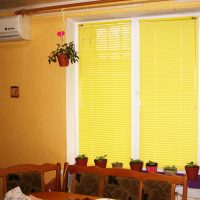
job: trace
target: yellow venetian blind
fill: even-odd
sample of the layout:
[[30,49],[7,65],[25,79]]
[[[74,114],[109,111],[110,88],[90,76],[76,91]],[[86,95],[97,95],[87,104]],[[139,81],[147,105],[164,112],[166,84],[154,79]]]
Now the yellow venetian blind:
[[193,161],[197,161],[198,132],[198,80],[197,57],[197,22],[195,18],[187,17],[188,18],[170,19],[146,20],[140,22],[140,61],[141,65],[140,74],[140,97],[142,102],[140,116],[140,151],[141,159],[146,161],[150,160],[158,162],[160,168],[166,165],[176,165],[179,170],[183,169],[186,162]]
[[89,164],[93,165],[93,159],[97,156],[106,154],[109,163],[117,161],[120,161],[127,165],[129,161],[131,153],[131,24],[129,20],[124,20],[122,21],[88,23],[79,25],[79,57],[80,55],[79,69],[79,140],[80,154],[86,154],[89,158]]

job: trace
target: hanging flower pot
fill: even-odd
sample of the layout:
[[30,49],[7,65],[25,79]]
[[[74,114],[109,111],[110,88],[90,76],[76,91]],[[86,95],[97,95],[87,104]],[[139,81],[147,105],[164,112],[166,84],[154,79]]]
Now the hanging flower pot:
[[48,57],[48,61],[50,65],[51,62],[55,62],[54,63],[58,61],[60,66],[63,67],[64,67],[68,66],[69,62],[73,64],[74,63],[78,62],[79,59],[78,52],[76,52],[74,43],[73,42],[67,43],[63,43],[63,37],[65,33],[64,31],[60,31],[62,32],[58,32],[57,35],[58,36],[60,37],[60,44],[57,44],[57,46],[56,50],[52,51]]
[[59,66],[64,67],[68,66],[69,64],[69,59],[66,54],[57,54],[57,58],[58,60]]

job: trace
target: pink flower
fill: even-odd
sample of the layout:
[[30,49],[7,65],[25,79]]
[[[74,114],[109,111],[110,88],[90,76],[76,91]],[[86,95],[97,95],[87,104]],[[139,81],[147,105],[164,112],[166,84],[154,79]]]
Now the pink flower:
[[61,37],[66,33],[63,31],[59,31],[58,33],[57,31],[57,36]]

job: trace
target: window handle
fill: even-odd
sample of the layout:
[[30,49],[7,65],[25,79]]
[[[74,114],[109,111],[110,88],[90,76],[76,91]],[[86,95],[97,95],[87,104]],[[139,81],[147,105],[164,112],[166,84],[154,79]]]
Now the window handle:
[[140,101],[139,91],[136,91],[136,98],[140,106],[142,106],[141,99]]

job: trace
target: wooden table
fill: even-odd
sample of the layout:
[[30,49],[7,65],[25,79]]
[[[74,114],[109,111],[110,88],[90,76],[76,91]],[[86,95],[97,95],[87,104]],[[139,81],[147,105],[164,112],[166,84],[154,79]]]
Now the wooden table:
[[60,192],[38,192],[36,193],[32,193],[32,196],[34,196],[41,199],[46,200],[91,200],[100,199],[100,198],[92,196],[76,194],[72,193]]

